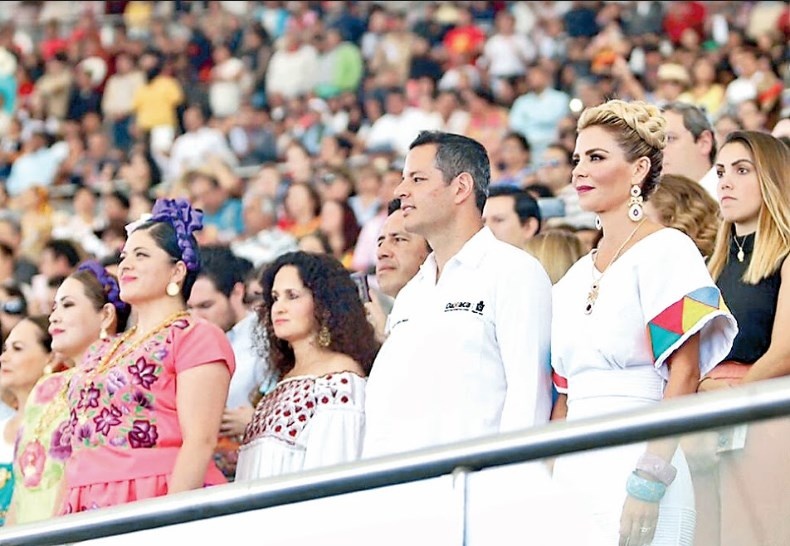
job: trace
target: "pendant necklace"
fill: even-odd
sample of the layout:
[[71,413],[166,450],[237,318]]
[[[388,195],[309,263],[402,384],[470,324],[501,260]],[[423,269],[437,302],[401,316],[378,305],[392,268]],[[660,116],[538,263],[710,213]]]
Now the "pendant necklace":
[[619,256],[625,247],[635,235],[645,220],[643,218],[621,245],[618,249],[601,274],[596,279],[595,274],[596,269],[595,264],[597,256],[597,249],[592,250],[592,270],[593,280],[587,298],[584,312],[588,315],[591,314],[599,293],[600,283],[606,273],[611,265]]
[[744,250],[743,245],[746,241],[746,237],[748,237],[748,235],[744,237],[744,242],[743,244],[739,243],[737,236],[733,234],[733,239],[735,243],[738,248],[737,257],[738,261],[742,263],[743,262],[745,258],[745,254]]

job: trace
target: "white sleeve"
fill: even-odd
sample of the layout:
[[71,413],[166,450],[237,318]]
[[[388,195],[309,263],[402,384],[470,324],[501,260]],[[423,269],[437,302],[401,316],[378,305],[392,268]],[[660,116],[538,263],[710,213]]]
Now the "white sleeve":
[[[310,469],[356,461],[361,457],[365,418],[364,411],[366,380],[350,374],[340,374],[330,377],[320,378],[316,385],[316,398],[319,405],[310,423],[305,441],[305,456],[303,469]],[[327,400],[332,400],[326,404],[321,403]]]
[[522,267],[510,267],[504,271],[497,287],[496,302],[496,334],[507,383],[507,390],[502,413],[500,429],[504,431],[522,429],[548,422],[551,409],[551,369],[549,360],[551,327],[551,282],[541,265],[531,256],[525,255]]
[[303,470],[355,461],[359,459],[361,455],[364,423],[364,413],[361,408],[343,408],[331,407],[317,412],[310,425],[309,435],[307,439]]

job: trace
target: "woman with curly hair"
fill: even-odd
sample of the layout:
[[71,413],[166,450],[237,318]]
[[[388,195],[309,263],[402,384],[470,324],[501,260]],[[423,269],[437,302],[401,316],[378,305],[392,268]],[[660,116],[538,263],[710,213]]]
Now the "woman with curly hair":
[[355,460],[360,456],[364,419],[364,396],[366,379],[378,350],[378,345],[355,286],[348,273],[337,260],[329,256],[298,251],[280,256],[262,275],[263,303],[259,311],[259,320],[265,336],[271,367],[279,376],[279,382],[273,390],[261,399],[247,428],[239,454],[236,481],[250,480]]
[[[596,249],[576,262],[553,289],[551,352],[558,397],[551,417],[575,420],[650,407],[666,399],[695,393],[700,376],[708,372],[729,352],[737,327],[692,240],[676,229],[666,228],[645,218],[642,204],[659,182],[666,139],[666,121],[657,107],[644,103],[615,100],[583,111],[578,123],[578,135],[573,158],[572,183],[579,196],[580,208],[596,213],[604,233]],[[695,527],[694,499],[689,469],[675,438],[627,445],[561,457],[554,464],[554,479],[571,494],[590,503],[590,513],[607,536],[607,543],[633,546],[690,545]]]
[[649,219],[658,224],[681,231],[691,238],[704,257],[710,257],[713,251],[720,220],[718,204],[700,184],[684,176],[667,174],[662,177],[660,182],[644,207],[645,213]]

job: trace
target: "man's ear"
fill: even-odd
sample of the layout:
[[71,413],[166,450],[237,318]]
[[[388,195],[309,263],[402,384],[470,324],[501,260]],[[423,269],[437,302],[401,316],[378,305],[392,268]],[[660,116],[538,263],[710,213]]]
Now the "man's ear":
[[529,217],[526,221],[522,223],[522,229],[525,241],[535,236],[538,232],[540,227],[540,223],[538,219],[534,217]]
[[455,203],[459,204],[470,198],[475,199],[475,193],[474,189],[475,185],[471,175],[465,171],[457,175],[454,181],[456,184]]
[[701,133],[697,139],[696,143],[700,150],[701,154],[708,158],[711,151],[714,145],[714,135],[710,130],[706,130]]

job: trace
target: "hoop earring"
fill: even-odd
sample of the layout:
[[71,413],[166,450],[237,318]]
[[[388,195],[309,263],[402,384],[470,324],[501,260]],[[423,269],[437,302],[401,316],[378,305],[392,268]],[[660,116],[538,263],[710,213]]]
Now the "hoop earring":
[[633,184],[631,187],[630,194],[628,215],[630,220],[634,222],[640,222],[644,216],[643,205],[643,200],[641,188],[639,184]]
[[323,325],[320,329],[318,335],[318,339],[317,337],[318,344],[321,348],[326,349],[331,345],[331,334],[327,326]]
[[175,297],[179,295],[180,291],[180,289],[177,283],[171,281],[167,286],[166,288],[166,292],[168,296]]
[[600,217],[601,216],[596,215],[595,218],[595,229],[600,231],[602,228],[602,223]]
[[102,327],[100,331],[99,338],[102,340],[106,340],[109,336],[108,332],[107,332],[106,328]]

